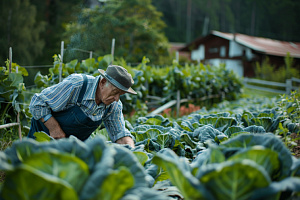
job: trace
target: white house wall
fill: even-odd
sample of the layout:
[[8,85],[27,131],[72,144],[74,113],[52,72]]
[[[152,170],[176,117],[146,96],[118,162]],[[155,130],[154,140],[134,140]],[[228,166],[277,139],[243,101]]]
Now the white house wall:
[[205,58],[205,47],[204,45],[200,45],[198,48],[198,49],[192,51],[191,54],[191,59],[194,60],[201,61],[199,60],[204,60]]
[[246,47],[239,44],[235,41],[231,40],[233,41],[230,41],[229,46],[229,57],[243,56],[241,55],[243,55],[243,51],[245,51],[246,57],[248,61],[252,59],[255,56],[252,53],[251,49]]
[[[191,59],[197,61],[206,60],[207,63],[213,66],[219,66],[219,65],[224,63],[225,64],[227,69],[230,69],[234,71],[238,76],[243,77],[244,73],[244,70],[242,60],[235,60],[223,58],[207,59],[205,59],[205,47],[202,43],[197,49],[191,51]],[[230,58],[243,56],[244,51],[246,56],[247,60],[252,60],[253,56],[251,49],[239,44],[235,41],[231,40],[233,41],[229,41],[229,56]],[[227,47],[224,46],[220,47],[220,52],[225,52],[226,52],[226,48]],[[224,57],[225,55],[224,53],[220,53],[220,57]]]
[[230,41],[229,44],[229,57],[231,57],[242,56],[244,48],[236,42],[234,41]]
[[251,49],[247,48],[246,49],[246,57],[248,61],[252,60],[254,58],[254,54],[253,54]]
[[244,73],[242,62],[241,60],[236,60],[220,59],[211,59],[207,60],[208,63],[213,66],[219,66],[220,64],[224,64],[226,65],[226,69],[230,69],[234,71],[238,76],[243,77]]

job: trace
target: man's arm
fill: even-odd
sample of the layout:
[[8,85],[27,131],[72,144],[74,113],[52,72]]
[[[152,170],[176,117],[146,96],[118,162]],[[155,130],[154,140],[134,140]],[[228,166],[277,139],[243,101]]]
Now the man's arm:
[[43,118],[40,119],[49,130],[50,136],[54,138],[55,139],[65,138],[66,136],[66,135],[57,121],[54,117],[50,117],[52,118],[49,118],[45,123]]
[[120,101],[118,102],[114,102],[114,104],[112,108],[112,113],[108,117],[103,120],[105,127],[112,142],[115,142],[119,144],[127,144],[134,148],[134,142],[132,138],[133,137],[130,132],[125,126],[125,122],[124,117],[122,111],[122,102]]
[[36,121],[47,116],[51,114],[51,110],[55,112],[62,110],[64,110],[68,104],[69,103],[74,103],[75,98],[74,94],[78,94],[76,91],[80,90],[80,86],[82,83],[82,77],[77,75],[72,74],[61,82],[45,89],[40,93],[36,93],[32,98],[29,107],[30,112]]

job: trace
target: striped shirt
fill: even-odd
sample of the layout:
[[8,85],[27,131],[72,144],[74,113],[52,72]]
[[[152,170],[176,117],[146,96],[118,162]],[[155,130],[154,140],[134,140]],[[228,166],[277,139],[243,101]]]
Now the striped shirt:
[[[29,108],[32,115],[33,115],[34,119],[38,120],[42,118],[47,119],[51,118],[51,110],[55,112],[62,111],[67,109],[75,105],[79,96],[80,91],[83,85],[83,78],[81,74],[72,74],[66,78],[60,83],[52,86],[45,89],[40,93],[36,93],[32,98]],[[86,91],[83,97],[80,108],[91,120],[96,121],[102,120],[110,138],[114,142],[119,139],[123,137],[128,136],[132,137],[129,131],[125,127],[125,123],[122,111],[123,106],[121,101],[116,102],[116,101],[107,106],[101,102],[99,105],[96,104],[95,97],[97,86],[101,76],[94,77],[87,75],[87,84]],[[110,107],[111,107],[104,119],[103,117],[105,110]]]

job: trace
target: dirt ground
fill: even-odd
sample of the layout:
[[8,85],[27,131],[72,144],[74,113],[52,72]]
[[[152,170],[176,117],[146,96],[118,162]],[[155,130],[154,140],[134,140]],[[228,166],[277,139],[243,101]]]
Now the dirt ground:
[[296,148],[295,146],[293,152],[295,153],[295,157],[300,158],[300,148],[298,145]]
[[5,176],[5,172],[1,171],[0,172],[0,184],[4,182]]
[[[297,146],[293,148],[292,153],[294,153],[295,157],[300,158],[300,140],[296,140],[295,142],[297,143]],[[296,139],[295,138],[299,137],[299,134],[298,136],[294,133],[291,134],[292,139]]]

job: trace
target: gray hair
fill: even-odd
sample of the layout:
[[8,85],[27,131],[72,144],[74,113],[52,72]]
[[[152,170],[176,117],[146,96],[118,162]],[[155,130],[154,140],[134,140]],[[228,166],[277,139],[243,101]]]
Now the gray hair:
[[107,82],[106,80],[105,87],[110,87],[112,85],[108,80]]
[[110,87],[112,89],[116,88],[113,84],[108,81],[107,80],[104,86],[105,87]]

